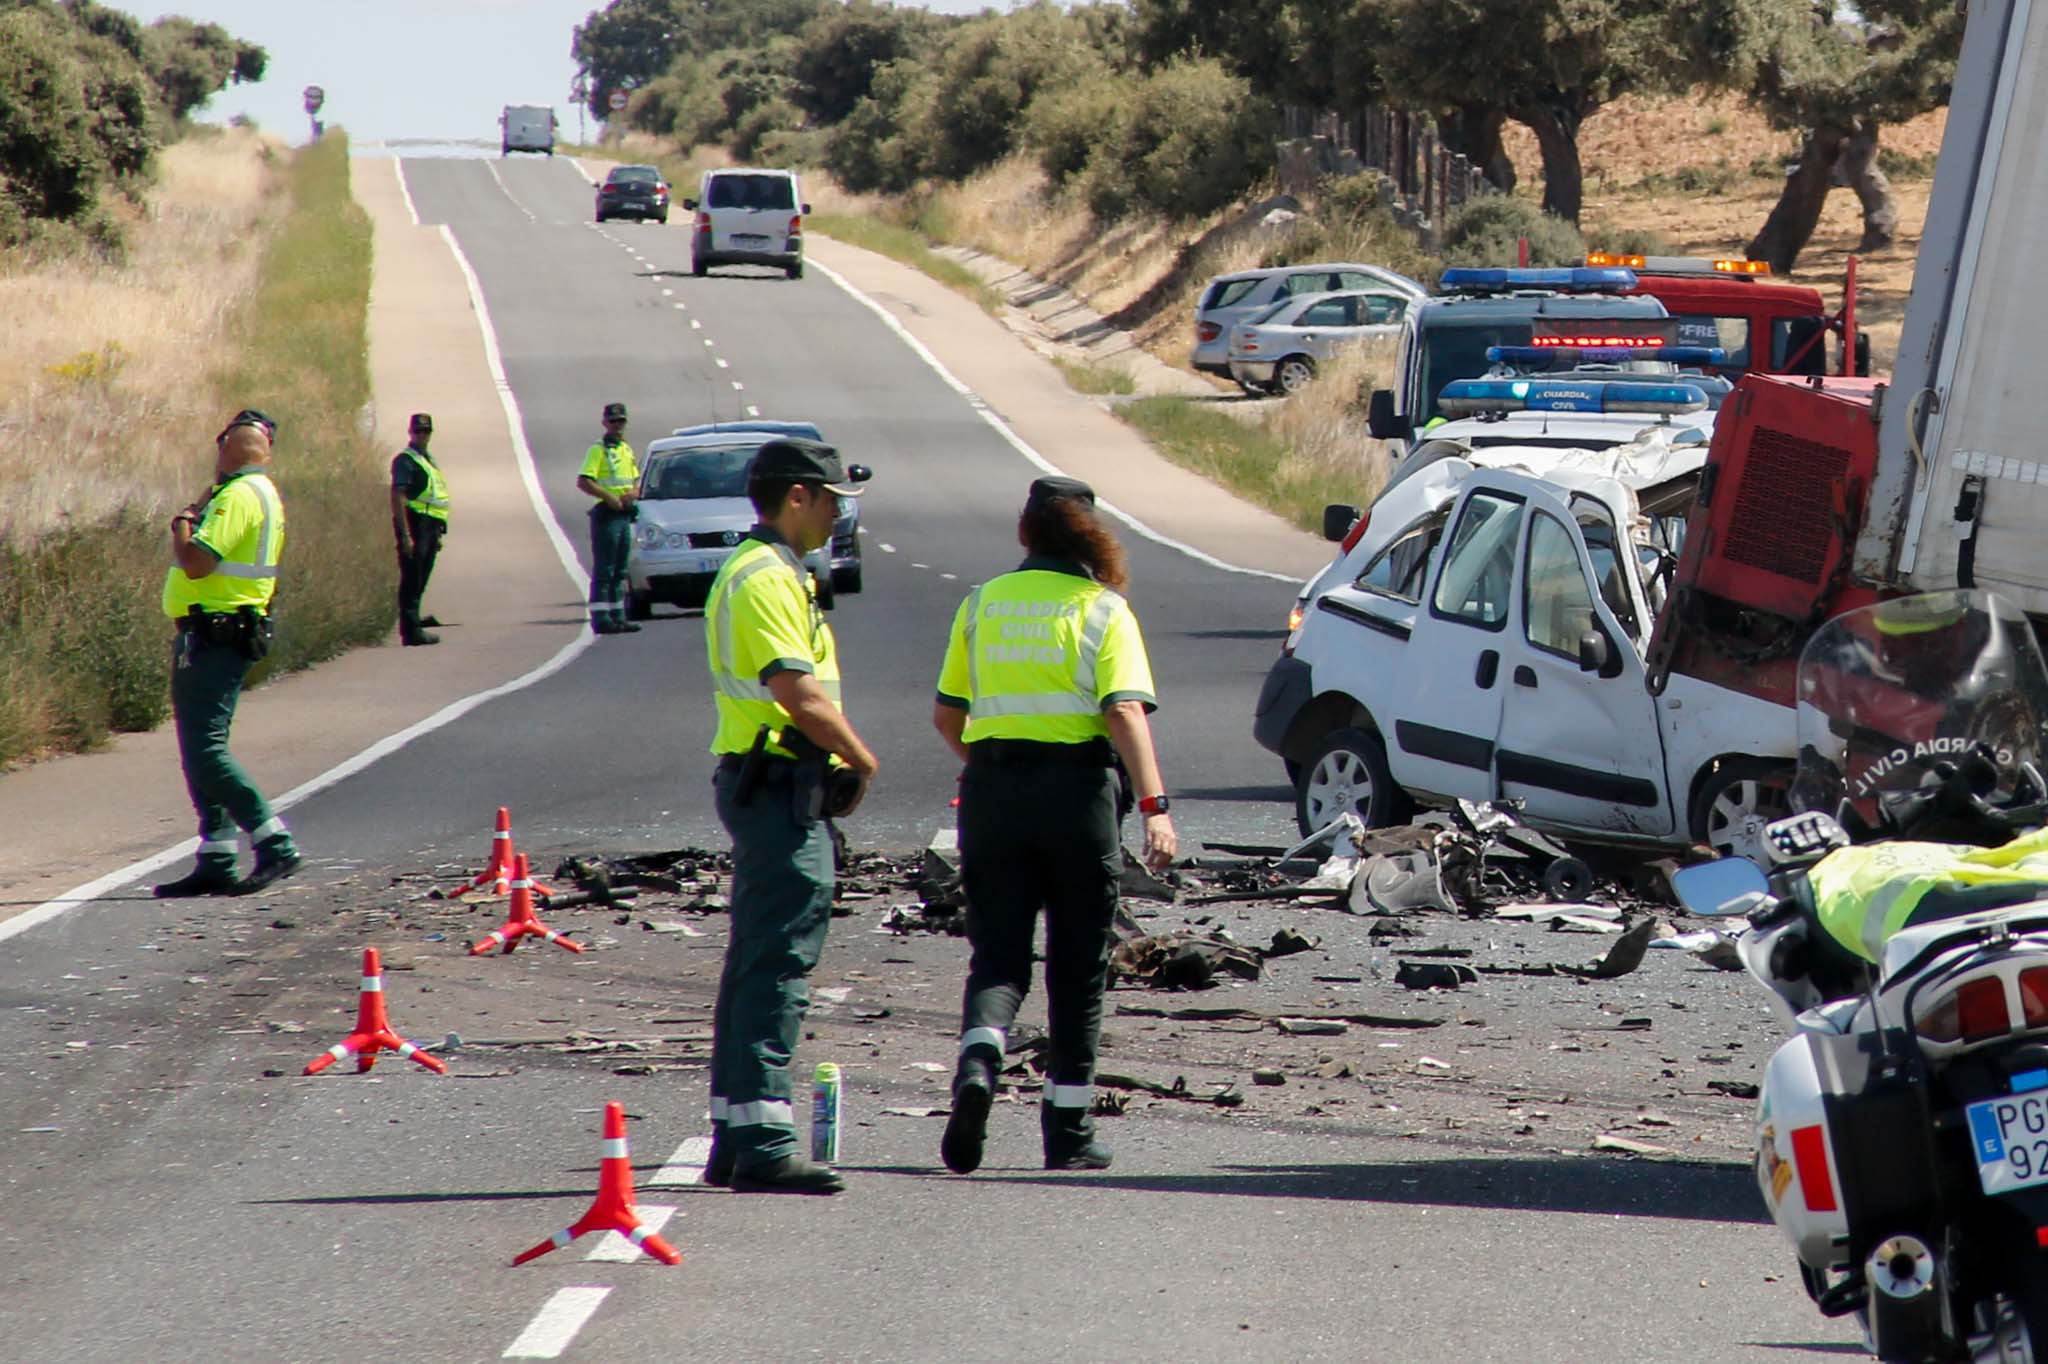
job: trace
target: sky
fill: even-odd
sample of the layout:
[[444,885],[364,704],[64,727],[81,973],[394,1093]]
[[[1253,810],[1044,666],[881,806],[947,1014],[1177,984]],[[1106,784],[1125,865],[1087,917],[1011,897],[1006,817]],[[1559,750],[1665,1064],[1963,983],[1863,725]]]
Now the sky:
[[[309,135],[301,94],[308,85],[322,86],[327,100],[320,116],[330,125],[345,125],[356,144],[397,139],[498,140],[498,111],[511,102],[555,105],[566,134],[576,135],[577,115],[568,93],[576,69],[569,54],[573,30],[604,0],[191,0],[181,5],[110,2],[147,23],[172,13],[221,25],[237,38],[262,45],[270,55],[267,76],[258,84],[227,87],[199,116],[217,122],[244,113],[271,132],[297,143]],[[984,7],[983,0],[928,0],[926,8],[968,14]]]

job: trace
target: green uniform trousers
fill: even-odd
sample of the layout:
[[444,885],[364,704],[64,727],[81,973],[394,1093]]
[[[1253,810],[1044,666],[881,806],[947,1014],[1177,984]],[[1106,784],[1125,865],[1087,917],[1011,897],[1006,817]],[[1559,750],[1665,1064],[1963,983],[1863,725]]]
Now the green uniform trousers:
[[821,819],[807,825],[793,811],[793,764],[770,759],[748,805],[734,801],[738,771],[723,766],[714,778],[716,812],[733,840],[734,873],[728,946],[715,1007],[711,1081],[712,1111],[719,1141],[742,1171],[797,1153],[790,1065],[810,999],[805,979],[820,959],[830,918],[835,876],[829,825]]
[[634,521],[629,514],[615,512],[599,503],[590,510],[590,526],[592,562],[589,592],[589,610],[593,626],[616,625],[624,621],[627,572]]
[[283,825],[275,820],[267,801],[229,751],[229,735],[243,681],[253,662],[237,647],[205,643],[194,634],[181,632],[174,641],[171,686],[172,708],[183,773],[199,822],[200,864],[233,868],[236,860],[235,828],[245,830],[258,842],[283,832]]

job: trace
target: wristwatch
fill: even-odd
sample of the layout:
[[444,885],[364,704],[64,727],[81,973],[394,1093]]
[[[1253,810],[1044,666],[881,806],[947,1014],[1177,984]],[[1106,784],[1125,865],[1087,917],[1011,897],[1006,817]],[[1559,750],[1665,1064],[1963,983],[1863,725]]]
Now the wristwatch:
[[1138,803],[1138,808],[1142,814],[1148,816],[1168,813],[1171,805],[1170,798],[1164,794],[1143,798]]

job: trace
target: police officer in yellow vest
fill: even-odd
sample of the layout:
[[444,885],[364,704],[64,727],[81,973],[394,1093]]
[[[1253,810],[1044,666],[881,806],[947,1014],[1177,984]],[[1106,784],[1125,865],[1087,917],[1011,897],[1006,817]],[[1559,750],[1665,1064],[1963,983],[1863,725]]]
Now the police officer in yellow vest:
[[628,415],[624,403],[611,402],[603,408],[603,434],[600,441],[589,448],[577,481],[578,489],[597,500],[590,511],[592,562],[588,605],[593,631],[599,635],[638,632],[641,626],[627,619],[625,611],[625,582],[631,543],[631,527],[638,514],[635,494],[639,473],[634,453],[623,437]]
[[[252,892],[296,871],[301,859],[291,835],[229,751],[228,738],[242,682],[252,664],[266,654],[271,637],[270,612],[285,533],[283,504],[268,472],[275,424],[259,410],[239,412],[216,439],[216,479],[204,500],[180,511],[171,521],[172,564],[163,587],[162,607],[176,626],[171,684],[173,715],[188,792],[197,813],[200,843],[195,868],[183,878],[154,886],[158,897],[173,897]],[[236,880],[238,826],[255,844],[255,864],[250,876]]]
[[809,1001],[804,979],[820,958],[829,922],[835,872],[828,817],[857,807],[878,765],[841,710],[838,653],[802,558],[829,541],[840,496],[858,496],[866,468],[844,466],[833,447],[795,438],[764,443],[749,466],[748,494],[759,521],[722,566],[710,589],[705,614],[708,658],[718,722],[713,744],[715,809],[734,842],[730,938],[715,1007],[711,1087],[713,1143],[705,1181],[759,1191],[831,1194],[843,1187],[837,1173],[798,1154],[793,1118],[790,1064]]
[[1095,1136],[1091,1107],[1109,941],[1119,897],[1121,850],[1115,760],[1121,756],[1144,815],[1144,860],[1157,870],[1170,865],[1178,844],[1146,717],[1155,706],[1153,682],[1138,622],[1121,594],[1127,576],[1121,546],[1096,514],[1093,490],[1075,479],[1042,477],[1031,485],[1017,533],[1028,555],[1017,571],[994,578],[969,595],[957,612],[937,687],[933,724],[965,765],[960,788],[959,842],[971,951],[952,1110],[940,1149],[946,1167],[962,1174],[978,1168],[1006,1036],[1030,983],[1035,921],[1044,908],[1050,1047],[1040,1108],[1045,1168],[1103,1170],[1112,1154]]
[[402,644],[409,646],[431,646],[441,641],[428,627],[440,625],[438,619],[421,614],[422,599],[448,525],[450,501],[446,477],[428,451],[434,428],[430,413],[414,413],[409,422],[409,445],[392,460],[390,501],[399,568],[398,610]]

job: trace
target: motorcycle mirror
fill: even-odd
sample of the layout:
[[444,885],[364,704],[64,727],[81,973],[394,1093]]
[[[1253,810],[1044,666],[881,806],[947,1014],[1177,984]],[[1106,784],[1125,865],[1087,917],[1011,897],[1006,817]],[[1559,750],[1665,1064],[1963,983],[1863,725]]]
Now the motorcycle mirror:
[[1683,869],[1670,878],[1673,890],[1682,905],[1692,913],[1710,917],[1724,917],[1745,914],[1757,907],[1761,899],[1768,896],[1769,884],[1763,872],[1753,863],[1741,858],[1728,858]]

